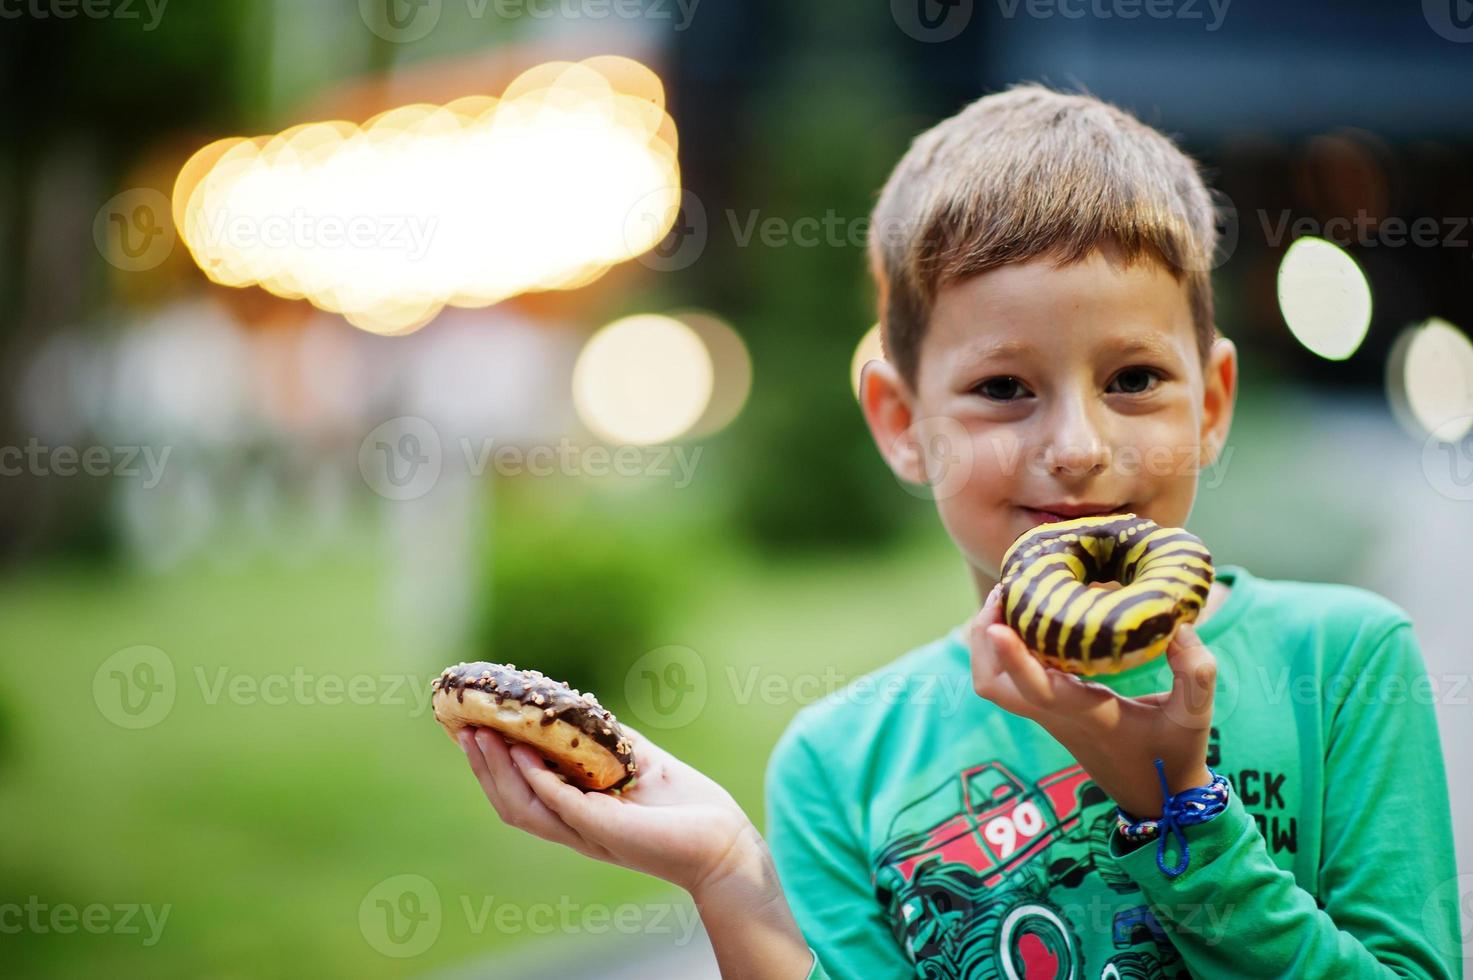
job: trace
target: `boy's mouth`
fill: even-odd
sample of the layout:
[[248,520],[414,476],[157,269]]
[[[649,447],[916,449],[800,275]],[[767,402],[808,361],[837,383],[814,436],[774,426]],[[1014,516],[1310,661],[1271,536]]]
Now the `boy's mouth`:
[[1050,503],[1037,508],[1025,506],[1019,507],[1034,525],[1046,523],[1056,523],[1081,517],[1096,516],[1129,512],[1129,503],[1123,503],[1110,505],[1092,504],[1074,504]]

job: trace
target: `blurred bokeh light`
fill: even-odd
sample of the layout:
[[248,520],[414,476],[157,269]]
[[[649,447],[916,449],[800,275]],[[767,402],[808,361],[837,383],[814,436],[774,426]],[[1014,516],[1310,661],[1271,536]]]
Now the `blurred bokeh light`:
[[1321,238],[1304,237],[1296,240],[1285,253],[1278,271],[1278,301],[1286,324],[1301,344],[1313,353],[1330,360],[1343,360],[1351,356],[1363,341],[1371,321],[1372,301],[1369,283],[1356,261],[1338,246]]
[[884,356],[879,323],[875,323],[867,330],[857,344],[850,363],[851,388],[856,398],[859,397],[863,368],[870,360],[883,360]]
[[711,401],[714,388],[714,371],[711,353],[693,328],[672,317],[644,313],[614,321],[592,336],[578,357],[572,380],[573,399],[581,418],[592,431],[613,442],[646,445],[677,439],[698,423]]
[[718,433],[735,420],[745,405],[751,390],[753,380],[751,359],[743,339],[732,326],[720,317],[707,311],[692,310],[675,313],[674,318],[689,327],[705,346],[711,361],[713,377],[712,393],[704,412],[688,433],[691,438],[707,437]]
[[1395,412],[1417,437],[1432,435],[1444,442],[1456,442],[1473,429],[1473,341],[1451,324],[1439,318],[1432,319],[1404,331],[1398,336],[1388,362],[1388,396]]
[[680,190],[674,123],[664,110],[663,87],[653,73],[627,58],[606,57],[541,65],[518,76],[501,97],[471,96],[440,106],[414,104],[382,113],[360,126],[339,120],[295,126],[275,136],[218,141],[207,146],[181,168],[172,203],[179,232],[201,269],[215,282],[238,287],[257,285],[287,299],[304,298],[373,333],[401,334],[423,327],[446,305],[479,308],[531,290],[578,288],[662,240],[674,218]]

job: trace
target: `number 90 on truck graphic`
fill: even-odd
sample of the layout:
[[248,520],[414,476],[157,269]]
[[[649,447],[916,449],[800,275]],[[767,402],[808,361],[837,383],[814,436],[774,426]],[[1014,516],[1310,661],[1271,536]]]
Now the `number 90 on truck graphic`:
[[964,865],[978,875],[984,888],[994,888],[1012,871],[1058,838],[1078,828],[1087,801],[1083,798],[1087,784],[1101,798],[1105,798],[1078,764],[1043,777],[1029,788],[999,762],[988,762],[965,770],[899,812],[891,823],[885,848],[876,861],[878,869],[894,869],[902,883],[913,882],[920,868],[933,862]]
[[[1054,884],[1073,882],[1091,867],[1085,809],[1108,799],[1077,764],[1049,773],[1029,786],[1001,762],[991,761],[965,769],[897,812],[875,861],[874,882],[876,897],[889,912],[893,931],[922,977],[1078,978],[1082,964],[1080,944],[1072,926],[1048,898]],[[1073,841],[1074,859],[1057,862],[1061,875],[1030,860],[1061,839]]]

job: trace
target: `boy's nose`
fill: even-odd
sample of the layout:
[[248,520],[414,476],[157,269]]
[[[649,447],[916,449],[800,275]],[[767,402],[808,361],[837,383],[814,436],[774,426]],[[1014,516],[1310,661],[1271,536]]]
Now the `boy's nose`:
[[1045,454],[1046,465],[1051,473],[1070,476],[1091,475],[1104,470],[1109,458],[1109,451],[1102,441],[1097,439],[1086,444],[1070,444],[1050,443]]
[[1091,475],[1104,469],[1110,458],[1109,446],[1095,420],[1091,417],[1087,406],[1077,405],[1061,410],[1046,445],[1045,462],[1050,473],[1063,476]]

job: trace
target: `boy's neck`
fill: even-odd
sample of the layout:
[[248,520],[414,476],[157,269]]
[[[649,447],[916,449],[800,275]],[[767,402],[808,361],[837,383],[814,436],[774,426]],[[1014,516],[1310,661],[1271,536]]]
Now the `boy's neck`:
[[999,580],[973,566],[969,566],[970,571],[977,591],[979,608],[986,599]]

